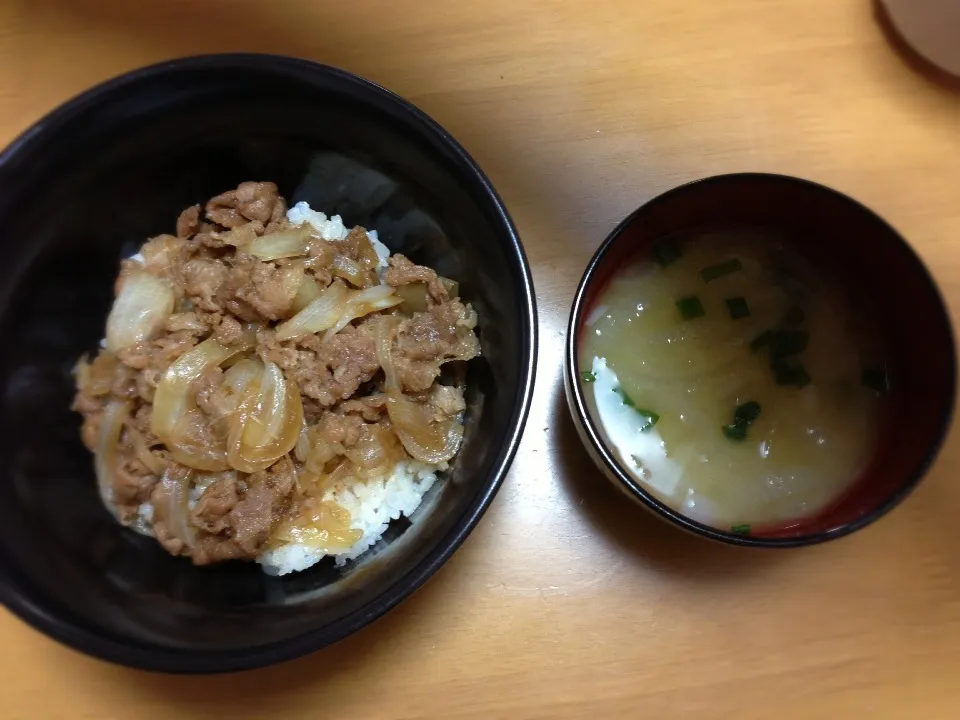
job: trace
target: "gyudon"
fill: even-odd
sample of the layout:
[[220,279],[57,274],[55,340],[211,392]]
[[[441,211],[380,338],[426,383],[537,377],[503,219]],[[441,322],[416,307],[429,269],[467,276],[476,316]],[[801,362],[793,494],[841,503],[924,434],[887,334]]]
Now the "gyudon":
[[245,182],[235,189],[180,213],[175,234],[149,238],[138,255],[123,261],[101,351],[77,364],[74,409],[83,415],[82,440],[94,454],[101,496],[120,522],[155,537],[167,551],[203,564],[233,559],[257,560],[269,574],[282,574],[303,569],[332,554],[340,564],[361,554],[377,541],[392,519],[411,514],[458,450],[463,436],[463,362],[480,354],[474,310],[458,298],[458,284],[389,250],[362,226],[347,230],[338,215],[330,218],[301,202],[289,209],[272,182]]

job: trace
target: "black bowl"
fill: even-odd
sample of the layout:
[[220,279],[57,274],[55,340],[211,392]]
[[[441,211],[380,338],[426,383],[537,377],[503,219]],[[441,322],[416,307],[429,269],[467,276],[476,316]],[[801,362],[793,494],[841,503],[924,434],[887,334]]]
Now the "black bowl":
[[[527,261],[509,215],[488,180],[460,145],[415,107],[380,87],[343,71],[304,61],[273,56],[229,55],[186,59],[142,69],[92,89],[39,121],[0,155],[0,248],[0,326],[5,349],[0,366],[0,450],[5,458],[0,476],[0,591],[4,604],[33,626],[82,651],[127,665],[170,672],[216,672],[261,666],[317,650],[370,623],[416,590],[460,545],[493,499],[514,455],[531,400],[536,351],[535,299]],[[302,201],[377,231],[388,246],[459,281],[462,296],[477,308],[483,355],[469,365],[466,439],[446,482],[428,497],[412,530],[395,522],[379,555],[342,572],[326,561],[306,572],[271,579],[256,566],[239,563],[200,568],[168,555],[153,541],[117,525],[98,500],[90,455],[79,442],[79,418],[70,411],[73,365],[81,354],[95,349],[102,334],[118,263],[147,237],[172,230],[179,210],[247,180],[274,180],[290,202]]]
[[[619,489],[655,514],[695,534],[732,544],[766,547],[799,547],[840,537],[869,525],[903,500],[921,480],[940,449],[951,422],[956,388],[956,354],[949,316],[931,276],[905,240],[876,214],[851,198],[816,183],[781,175],[745,173],[712,177],[686,184],[652,199],[629,216],[607,237],[590,261],[575,296],[566,339],[564,382],[569,407],[579,434],[596,465]],[[667,236],[715,230],[745,230],[770,234],[779,242],[785,242],[824,276],[832,278],[862,320],[873,324],[884,346],[890,349],[890,372],[894,379],[880,439],[869,465],[838,500],[817,514],[780,525],[751,528],[749,536],[703,524],[664,504],[623,468],[588,410],[580,377],[578,349],[585,321],[598,294],[619,268],[636,256],[650,255],[656,241]]]

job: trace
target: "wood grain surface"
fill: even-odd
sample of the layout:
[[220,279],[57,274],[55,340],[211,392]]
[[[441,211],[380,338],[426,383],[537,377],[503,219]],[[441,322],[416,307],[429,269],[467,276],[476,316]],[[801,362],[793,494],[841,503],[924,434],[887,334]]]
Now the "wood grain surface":
[[514,216],[533,265],[540,310],[541,342],[536,397],[521,448],[505,486],[477,530],[429,584],[393,613],[335,647],[300,660],[254,673],[210,678],[163,677],[117,668],[66,650],[0,610],[0,718],[19,718],[537,718],[960,719],[960,494],[957,432],[916,494],[883,521],[848,539],[801,551],[771,552],[729,548],[687,537],[627,505],[591,467],[574,434],[562,399],[559,364],[568,305],[587,259],[609,230],[638,204],[679,183],[715,173],[750,170],[790,173],[824,182],[868,204],[904,233],[931,267],[955,316],[960,309],[960,95],[917,75],[891,50],[867,0],[473,0],[465,2],[273,0],[4,0],[0,5],[0,142],[6,142],[54,106],[92,84],[137,66],[185,54],[245,50],[301,55],[357,72],[409,98],[451,131],[486,169]]

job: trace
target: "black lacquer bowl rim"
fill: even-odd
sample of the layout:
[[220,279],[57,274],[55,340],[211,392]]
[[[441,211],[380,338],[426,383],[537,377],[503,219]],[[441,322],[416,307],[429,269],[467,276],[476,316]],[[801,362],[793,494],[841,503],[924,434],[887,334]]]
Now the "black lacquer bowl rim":
[[0,175],[6,166],[56,147],[57,137],[70,132],[71,122],[123,98],[125,94],[172,73],[181,74],[188,83],[190,71],[242,72],[246,70],[267,71],[310,85],[314,82],[361,99],[393,117],[402,120],[417,133],[441,144],[454,160],[458,172],[478,183],[483,192],[479,200],[495,210],[499,235],[519,268],[521,305],[515,311],[522,316],[523,339],[517,363],[520,367],[521,391],[515,399],[510,432],[484,488],[465,511],[461,522],[416,566],[397,583],[337,623],[277,643],[229,651],[177,651],[118,641],[78,626],[47,611],[25,588],[17,585],[11,569],[0,565],[0,600],[11,611],[36,629],[73,648],[108,661],[135,668],[174,673],[212,673],[252,669],[299,657],[343,639],[382,616],[421,587],[456,550],[479,521],[502,484],[516,452],[531,405],[537,356],[537,313],[531,271],[516,228],[492,184],[470,155],[446,130],[411,103],[379,85],[344,70],[306,60],[267,54],[214,54],[172,60],[137,69],[93,87],[50,112],[11,143],[0,155]]

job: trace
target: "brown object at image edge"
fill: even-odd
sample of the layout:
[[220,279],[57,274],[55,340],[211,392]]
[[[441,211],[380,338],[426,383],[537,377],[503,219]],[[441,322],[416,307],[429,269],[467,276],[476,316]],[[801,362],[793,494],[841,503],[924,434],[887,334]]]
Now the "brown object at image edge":
[[[936,62],[925,49],[922,36],[918,36],[912,41],[890,9],[889,5],[894,3],[903,12],[911,12],[911,4],[915,0],[874,0],[874,8],[878,24],[891,45],[898,54],[913,70],[942,85],[960,91],[960,2],[956,2],[956,9],[947,11],[956,16],[957,24],[949,31],[955,34],[955,54],[949,57],[940,50],[944,40],[938,38],[937,56],[941,62]],[[935,8],[922,11],[928,14],[936,13]],[[933,19],[924,19],[924,24],[933,23]],[[954,0],[944,0],[949,3]]]

